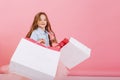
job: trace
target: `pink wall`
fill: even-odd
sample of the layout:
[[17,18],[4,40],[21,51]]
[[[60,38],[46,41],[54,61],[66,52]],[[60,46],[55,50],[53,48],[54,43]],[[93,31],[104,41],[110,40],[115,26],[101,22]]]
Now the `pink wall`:
[[59,41],[66,37],[68,38],[71,36],[75,38],[86,45],[92,49],[91,57],[87,60],[71,70],[69,75],[105,75],[120,76],[120,59],[119,61],[120,53],[120,35],[119,37],[120,31],[120,7],[119,5],[120,1],[118,0],[58,0],[27,0],[29,1],[21,0],[11,0],[13,1],[5,0],[0,0],[0,27],[1,25],[0,34],[0,66],[4,64],[8,64],[11,57],[16,48],[18,43],[23,36],[24,38],[29,29],[33,20],[35,14],[40,11],[44,11],[47,13],[53,29]]

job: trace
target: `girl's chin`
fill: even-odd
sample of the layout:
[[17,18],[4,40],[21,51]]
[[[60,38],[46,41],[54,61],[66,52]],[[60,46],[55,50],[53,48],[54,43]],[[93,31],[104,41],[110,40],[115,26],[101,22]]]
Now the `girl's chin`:
[[39,27],[41,28],[45,28],[45,26],[43,25],[41,26]]

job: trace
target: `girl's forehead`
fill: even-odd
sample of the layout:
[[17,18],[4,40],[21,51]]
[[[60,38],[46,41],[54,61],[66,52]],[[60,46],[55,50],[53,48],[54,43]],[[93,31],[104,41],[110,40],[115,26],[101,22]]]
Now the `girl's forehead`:
[[46,18],[46,17],[43,13],[42,15],[41,13],[40,18]]

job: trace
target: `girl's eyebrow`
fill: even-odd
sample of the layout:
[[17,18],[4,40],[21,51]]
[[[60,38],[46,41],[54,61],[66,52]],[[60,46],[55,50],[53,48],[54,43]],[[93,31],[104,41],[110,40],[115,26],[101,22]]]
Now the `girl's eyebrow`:
[[48,20],[46,18],[43,20]]

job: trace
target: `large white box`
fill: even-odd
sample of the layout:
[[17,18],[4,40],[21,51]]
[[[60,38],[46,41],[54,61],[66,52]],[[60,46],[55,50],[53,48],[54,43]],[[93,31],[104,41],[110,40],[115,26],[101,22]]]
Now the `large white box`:
[[90,55],[91,49],[86,46],[75,39],[71,37],[68,43],[60,50],[61,54],[61,55],[60,59],[65,66],[70,69],[71,69],[76,66],[90,57]]
[[49,49],[46,48],[38,45],[25,39],[21,39],[21,40],[14,53],[14,54],[11,59],[9,68],[10,72],[11,72],[27,77],[33,80],[54,80],[56,73],[59,60],[60,54],[60,52]]
[[[56,74],[57,72],[57,76],[66,75],[67,75],[68,72],[66,68],[65,70],[66,67],[70,69],[76,66],[82,62],[90,57],[90,52],[91,50],[83,44],[78,41],[75,39],[71,37],[69,41],[66,45],[62,47],[63,48],[59,51],[52,50],[36,44],[23,38],[22,38],[15,51],[11,59],[9,68],[10,72],[13,72],[20,75],[24,76],[33,80],[52,80],[56,79]],[[59,62],[59,59],[63,64],[63,66],[65,65],[64,69],[59,70],[63,67],[59,67],[58,72],[57,70]],[[63,73],[60,72],[60,75],[59,72],[60,71],[62,71]],[[64,70],[66,71],[63,71]]]

